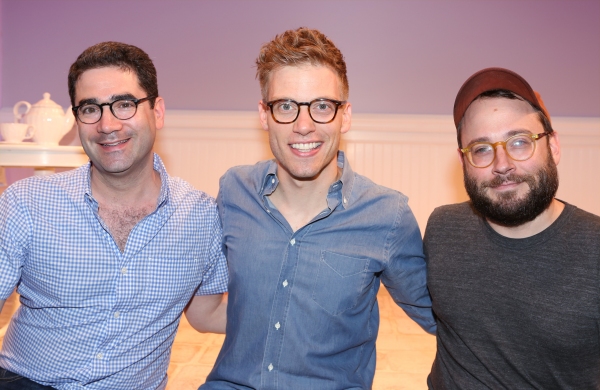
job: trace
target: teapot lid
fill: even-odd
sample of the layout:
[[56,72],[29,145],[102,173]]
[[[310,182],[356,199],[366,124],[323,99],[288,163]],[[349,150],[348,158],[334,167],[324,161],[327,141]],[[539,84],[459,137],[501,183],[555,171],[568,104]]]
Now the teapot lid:
[[47,93],[43,93],[43,99],[39,101],[33,105],[34,107],[49,108],[60,108],[62,111],[62,107],[55,102],[50,99],[50,93],[45,92]]

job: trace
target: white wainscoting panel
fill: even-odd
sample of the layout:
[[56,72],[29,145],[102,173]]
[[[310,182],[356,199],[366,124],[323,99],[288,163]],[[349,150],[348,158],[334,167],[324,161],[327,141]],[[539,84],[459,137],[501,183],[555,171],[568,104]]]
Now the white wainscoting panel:
[[[355,114],[351,130],[344,135],[341,147],[345,151],[354,170],[380,184],[400,191],[409,197],[409,203],[423,231],[428,217],[435,207],[445,204],[460,202],[467,199],[462,180],[462,170],[457,156],[455,131],[451,116],[397,115]],[[218,178],[231,166],[254,163],[272,156],[269,149],[267,133],[260,128],[257,112],[171,111],[167,112],[165,128],[159,132],[156,149],[161,154],[171,174],[181,177],[214,196],[218,193]],[[561,182],[558,197],[596,214],[600,214],[600,118],[553,118],[554,128],[559,132],[562,150],[559,172]]]
[[[451,116],[354,114],[351,130],[343,136],[342,145],[354,170],[380,184],[400,191],[409,197],[409,203],[423,231],[428,217],[435,206],[467,200],[462,181],[462,170],[457,156],[455,131]],[[212,195],[217,196],[219,178],[230,167],[243,164],[252,164],[260,160],[271,158],[267,133],[261,129],[256,112],[167,110],[165,127],[159,131],[155,148],[164,160],[169,172],[188,181],[196,187]],[[560,185],[557,197],[600,216],[600,118],[565,118],[557,117],[552,119],[554,128],[559,132],[562,154],[559,165]],[[12,121],[12,110],[4,107],[0,112],[0,122]],[[77,144],[79,139],[75,139],[68,144]]]

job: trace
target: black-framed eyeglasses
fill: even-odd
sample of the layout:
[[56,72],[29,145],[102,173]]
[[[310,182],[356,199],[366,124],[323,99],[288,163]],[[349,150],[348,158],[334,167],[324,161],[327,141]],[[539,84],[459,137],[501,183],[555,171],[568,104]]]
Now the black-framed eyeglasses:
[[493,143],[483,142],[475,142],[464,148],[459,150],[464,154],[471,165],[477,168],[485,168],[491,165],[495,159],[496,155],[496,147],[501,144],[510,158],[516,161],[524,161],[532,157],[536,148],[536,141],[550,134],[545,132],[537,134],[516,134],[503,141]]
[[86,103],[72,108],[73,112],[79,121],[85,124],[94,124],[100,121],[103,113],[103,106],[109,106],[110,110],[114,117],[120,120],[126,120],[131,118],[136,114],[138,105],[148,100],[155,98],[157,96],[149,96],[141,99],[121,99],[108,103],[97,104],[95,103]]
[[321,124],[326,124],[332,122],[335,118],[339,107],[347,102],[323,98],[319,98],[308,102],[299,102],[289,99],[281,99],[272,101],[265,103],[270,109],[273,118],[277,123],[284,124],[292,123],[297,120],[299,115],[301,106],[307,106],[309,115],[314,122]]

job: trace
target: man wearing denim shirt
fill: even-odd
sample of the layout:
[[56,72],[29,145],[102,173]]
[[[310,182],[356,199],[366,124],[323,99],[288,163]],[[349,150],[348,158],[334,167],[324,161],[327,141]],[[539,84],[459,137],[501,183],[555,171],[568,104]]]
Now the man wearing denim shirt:
[[230,273],[228,321],[225,341],[214,368],[202,389],[363,389],[372,387],[375,368],[375,344],[379,323],[377,296],[381,280],[397,303],[429,333],[435,331],[426,279],[420,232],[405,196],[396,191],[382,187],[353,172],[343,152],[339,150],[340,136],[350,129],[351,116],[345,63],[339,50],[319,31],[302,28],[284,33],[262,47],[257,63],[263,98],[258,105],[261,124],[268,133],[274,160],[233,168],[222,177],[217,201],[224,231],[224,244]]
[[215,200],[181,180],[168,175],[161,160],[152,150],[156,133],[164,124],[165,104],[158,92],[156,70],[148,55],[137,47],[116,42],[104,42],[85,49],[69,70],[69,90],[81,142],[91,162],[77,169],[46,177],[33,177],[14,183],[0,198],[0,308],[17,285],[22,304],[11,320],[0,354],[0,389],[69,389],[144,390],[165,388],[171,347],[185,306],[189,320],[201,331],[225,332],[225,304],[221,297],[227,286],[227,269],[221,247],[221,230]]

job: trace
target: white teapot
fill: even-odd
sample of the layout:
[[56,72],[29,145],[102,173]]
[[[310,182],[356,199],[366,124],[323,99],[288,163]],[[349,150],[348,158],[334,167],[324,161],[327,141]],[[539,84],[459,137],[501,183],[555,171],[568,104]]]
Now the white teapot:
[[[54,145],[58,145],[59,141],[72,129],[75,119],[70,105],[66,112],[58,104],[51,100],[49,93],[43,93],[43,99],[32,105],[25,101],[17,102],[13,108],[13,112],[15,116],[15,122],[20,122],[23,117],[25,122],[34,128],[33,141],[40,144]],[[24,114],[19,114],[19,109],[24,104],[27,108]]]

